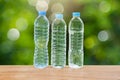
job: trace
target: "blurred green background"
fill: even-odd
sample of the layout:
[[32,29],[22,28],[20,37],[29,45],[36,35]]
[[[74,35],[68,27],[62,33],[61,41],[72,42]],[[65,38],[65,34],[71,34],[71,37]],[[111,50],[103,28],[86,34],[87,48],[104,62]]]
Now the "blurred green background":
[[[102,65],[106,64],[107,65],[119,65],[120,63],[120,5],[120,0],[49,0],[49,5],[47,17],[48,17],[51,23],[54,18],[54,11],[58,10],[63,12],[65,16],[64,18],[67,23],[68,24],[72,16],[71,15],[73,11],[77,11],[81,12],[81,17],[84,22],[85,26],[85,36],[84,43],[85,59],[85,63],[83,64],[91,65],[95,64],[98,65],[102,64]],[[0,65],[31,65],[33,64],[34,46],[33,36],[34,22],[35,19],[38,15],[36,9],[33,5],[35,4],[35,1],[31,0],[0,0]]]

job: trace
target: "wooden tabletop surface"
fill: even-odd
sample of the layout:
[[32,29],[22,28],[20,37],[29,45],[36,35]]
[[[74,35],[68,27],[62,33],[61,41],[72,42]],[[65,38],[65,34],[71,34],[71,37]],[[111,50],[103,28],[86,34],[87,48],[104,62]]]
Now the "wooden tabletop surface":
[[0,80],[120,80],[120,66],[96,66],[93,65],[89,66],[84,66],[83,68],[79,69],[73,69],[66,67],[62,69],[56,69],[49,66],[48,68],[42,69],[36,69],[32,66],[0,66]]

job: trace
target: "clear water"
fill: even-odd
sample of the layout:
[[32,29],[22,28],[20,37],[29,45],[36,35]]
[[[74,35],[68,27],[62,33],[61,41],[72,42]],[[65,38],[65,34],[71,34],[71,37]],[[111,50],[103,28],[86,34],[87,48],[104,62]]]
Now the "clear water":
[[84,30],[84,26],[82,20],[78,17],[73,17],[70,22],[69,27],[69,52],[68,50],[69,54],[69,67],[74,68],[81,68],[83,65],[84,54],[83,49],[83,42],[84,34],[83,36]]
[[47,18],[45,17],[47,16],[37,16],[39,17],[35,20],[34,27],[34,41],[35,45],[34,56],[34,66],[37,68],[44,68],[48,66],[48,47],[49,33],[49,23]]
[[56,68],[63,68],[66,64],[66,24],[64,20],[62,19],[55,19],[55,20],[52,25],[52,33],[51,48],[51,65]]

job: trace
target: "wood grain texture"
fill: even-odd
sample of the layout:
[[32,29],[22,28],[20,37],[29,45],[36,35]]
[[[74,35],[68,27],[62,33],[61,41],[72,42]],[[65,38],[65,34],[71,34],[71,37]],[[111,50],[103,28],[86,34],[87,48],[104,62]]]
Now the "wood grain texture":
[[49,67],[44,69],[36,69],[32,66],[0,66],[0,80],[120,80],[120,66],[84,66],[83,68],[79,69],[72,69],[67,67],[62,69],[57,69]]

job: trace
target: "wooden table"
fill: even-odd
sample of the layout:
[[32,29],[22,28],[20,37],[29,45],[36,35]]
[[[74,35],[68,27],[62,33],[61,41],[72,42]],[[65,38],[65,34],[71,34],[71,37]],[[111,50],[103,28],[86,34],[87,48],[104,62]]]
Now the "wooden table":
[[58,69],[52,68],[49,66],[48,68],[42,69],[36,69],[32,66],[0,66],[0,80],[120,80],[120,66],[96,66],[92,65],[94,66],[84,66],[83,68],[79,69],[72,69],[67,67],[62,69]]

